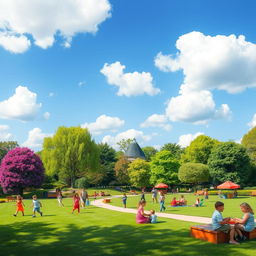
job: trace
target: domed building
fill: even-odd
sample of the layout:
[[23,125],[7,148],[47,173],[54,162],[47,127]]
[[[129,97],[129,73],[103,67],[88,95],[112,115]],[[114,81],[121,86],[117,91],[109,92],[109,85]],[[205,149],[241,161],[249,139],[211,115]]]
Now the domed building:
[[138,158],[145,160],[146,160],[146,157],[143,151],[136,141],[135,139],[129,146],[126,152],[125,153],[126,158],[127,156],[128,161],[133,161]]

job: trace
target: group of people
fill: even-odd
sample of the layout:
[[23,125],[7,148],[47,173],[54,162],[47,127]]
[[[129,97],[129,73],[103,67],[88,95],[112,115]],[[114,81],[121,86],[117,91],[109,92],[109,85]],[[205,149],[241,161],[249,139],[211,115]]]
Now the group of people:
[[146,205],[146,201],[144,200],[140,200],[138,206],[138,207],[136,218],[136,222],[139,224],[150,223],[157,223],[157,215],[155,214],[155,210],[150,210],[150,212],[149,214],[145,213],[144,208]]
[[[32,217],[36,217],[36,212],[37,212],[42,216],[43,214],[41,210],[42,206],[42,204],[38,199],[36,195],[33,195],[32,197],[32,201],[33,213]],[[17,216],[20,211],[23,217],[24,215],[24,210],[25,204],[23,203],[23,199],[19,194],[16,198],[16,212],[12,215],[15,217]]]
[[234,218],[226,217],[228,218],[223,218],[222,213],[224,210],[224,203],[219,201],[215,203],[215,210],[212,216],[212,225],[214,230],[221,231],[225,233],[229,233],[230,238],[229,243],[234,244],[239,244],[239,241],[242,241],[246,239],[246,238],[243,233],[244,231],[247,232],[251,232],[255,227],[254,213],[251,207],[248,203],[241,203],[240,208],[243,214],[244,214],[242,219],[238,218]]
[[176,197],[173,198],[170,204],[171,204],[172,207],[181,206],[185,206],[187,205],[187,201],[184,196],[185,195],[181,195],[181,198],[178,200],[176,200]]

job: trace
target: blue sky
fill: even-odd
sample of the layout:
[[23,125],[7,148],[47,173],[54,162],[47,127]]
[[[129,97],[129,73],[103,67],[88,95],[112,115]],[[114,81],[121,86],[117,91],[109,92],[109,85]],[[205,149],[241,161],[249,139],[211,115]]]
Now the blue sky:
[[[17,140],[20,144],[38,150],[44,137],[53,134],[60,125],[88,127],[97,142],[105,141],[114,147],[118,140],[135,136],[141,145],[159,146],[169,142],[178,142],[184,146],[201,133],[211,136],[220,140],[238,140],[252,127],[256,124],[256,106],[255,95],[256,75],[256,36],[255,1],[159,0],[126,0],[93,0],[76,1],[64,0],[55,4],[51,0],[41,1],[10,0],[7,4],[0,0],[0,140]],[[86,10],[81,13],[82,6]]]

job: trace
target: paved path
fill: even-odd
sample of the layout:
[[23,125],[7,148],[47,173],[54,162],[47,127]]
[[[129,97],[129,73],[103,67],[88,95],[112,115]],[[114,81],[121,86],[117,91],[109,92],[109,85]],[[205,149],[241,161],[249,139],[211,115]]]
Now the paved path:
[[[211,223],[211,218],[194,216],[182,215],[157,212],[157,216],[165,218],[175,219],[178,220],[191,222],[198,223],[202,223],[207,224]],[[137,210],[136,209],[126,208],[115,206],[109,204],[103,203],[103,199],[99,199],[99,200],[92,201],[91,204],[92,205],[102,208],[103,208],[115,211],[129,213],[136,214],[137,212]],[[112,196],[114,197],[109,197],[108,199],[119,197],[121,196]]]

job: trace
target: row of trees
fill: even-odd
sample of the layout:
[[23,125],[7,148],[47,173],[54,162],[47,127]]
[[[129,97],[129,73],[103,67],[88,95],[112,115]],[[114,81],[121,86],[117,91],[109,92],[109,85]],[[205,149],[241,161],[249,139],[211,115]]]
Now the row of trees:
[[[165,144],[159,151],[152,147],[146,147],[142,148],[146,156],[146,160],[138,159],[130,163],[124,155],[124,152],[132,141],[131,139],[127,140],[123,140],[119,142],[120,151],[116,151],[107,144],[96,144],[87,129],[83,129],[79,127],[60,127],[53,137],[45,138],[42,151],[38,152],[43,162],[46,174],[45,183],[58,182],[66,186],[79,187],[86,187],[96,185],[108,186],[109,185],[130,185],[138,187],[146,187],[162,182],[172,185],[187,184],[196,184],[205,182],[216,185],[227,180],[231,180],[242,185],[256,185],[256,128],[254,128],[244,136],[241,144],[233,142],[221,142],[208,136],[202,135],[196,138],[187,148],[183,149],[179,145],[172,143]],[[5,142],[0,145],[0,157],[2,158],[9,150],[18,146],[16,142]]]
[[60,127],[56,133],[52,138],[46,138],[43,145],[43,149],[40,153],[46,170],[47,175],[63,182],[68,186],[113,185],[130,185],[138,187],[150,186],[160,182],[166,183],[170,185],[187,184],[196,184],[205,182],[216,185],[227,180],[231,180],[242,185],[254,185],[256,182],[255,176],[256,154],[256,128],[252,129],[249,133],[244,136],[241,144],[233,142],[221,142],[208,136],[202,135],[198,137],[185,149],[174,143],[165,144],[159,151],[150,146],[142,148],[146,156],[146,160],[138,159],[130,163],[124,155],[124,153],[133,139],[123,140],[118,143],[120,151],[116,151],[107,144],[96,144],[93,140],[88,130],[77,127]]

